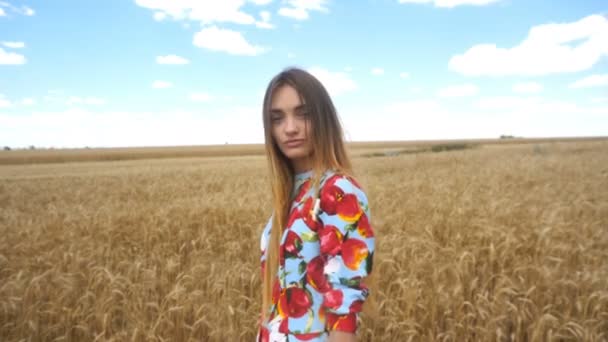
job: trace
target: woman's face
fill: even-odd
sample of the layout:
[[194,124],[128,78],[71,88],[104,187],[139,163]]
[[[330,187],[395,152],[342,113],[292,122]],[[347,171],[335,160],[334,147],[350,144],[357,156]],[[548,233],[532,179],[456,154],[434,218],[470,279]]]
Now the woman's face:
[[310,128],[311,126],[309,114],[305,105],[301,100],[297,91],[291,85],[283,85],[275,90],[272,98],[270,110],[270,118],[272,130],[272,136],[282,153],[291,161],[295,171],[300,172],[310,169],[311,165],[310,156],[312,152],[312,145]]

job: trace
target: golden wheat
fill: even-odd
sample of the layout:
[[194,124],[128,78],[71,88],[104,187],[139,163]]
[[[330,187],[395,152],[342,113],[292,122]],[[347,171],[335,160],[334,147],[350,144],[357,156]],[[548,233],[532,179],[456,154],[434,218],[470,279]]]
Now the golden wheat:
[[[0,167],[0,335],[2,341],[251,341],[255,337],[260,298],[259,237],[270,211],[265,159],[250,150],[245,157],[233,151],[224,156],[116,161],[69,162],[59,164],[5,165]],[[369,196],[378,249],[374,269],[377,280],[372,292],[379,307],[375,315],[364,316],[359,339],[366,341],[607,341],[608,333],[608,140],[588,141],[552,141],[503,144],[476,144],[476,148],[449,152],[404,154],[392,157],[363,158],[366,153],[384,146],[362,146],[354,161],[357,174]]]

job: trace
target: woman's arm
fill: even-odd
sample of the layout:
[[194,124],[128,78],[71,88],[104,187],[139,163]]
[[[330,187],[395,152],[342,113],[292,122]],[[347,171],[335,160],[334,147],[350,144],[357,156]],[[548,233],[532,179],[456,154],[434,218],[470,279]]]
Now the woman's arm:
[[343,175],[334,175],[325,183],[321,192],[320,205],[322,211],[319,217],[322,223],[319,233],[321,256],[324,261],[323,273],[327,281],[327,286],[323,292],[323,305],[326,315],[327,329],[330,333],[330,341],[356,341],[357,318],[364,302],[370,293],[363,280],[371,272],[375,247],[374,233],[369,221],[370,213],[366,195],[355,180]]

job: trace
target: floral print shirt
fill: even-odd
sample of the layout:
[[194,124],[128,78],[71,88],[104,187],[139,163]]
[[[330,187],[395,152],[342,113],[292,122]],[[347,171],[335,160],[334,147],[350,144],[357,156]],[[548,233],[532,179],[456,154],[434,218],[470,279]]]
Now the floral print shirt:
[[[258,332],[257,341],[326,341],[330,331],[337,330],[356,333],[358,315],[370,292],[362,280],[372,271],[375,242],[373,229],[370,225],[370,213],[366,195],[354,178],[327,170],[323,176],[319,193],[315,193],[311,186],[312,169],[295,175],[291,209],[286,226],[282,235],[277,275],[273,285],[272,302],[267,312],[267,321],[262,323]],[[263,276],[272,220],[272,216],[263,231],[261,238],[261,265]],[[317,197],[320,202],[315,206]]]

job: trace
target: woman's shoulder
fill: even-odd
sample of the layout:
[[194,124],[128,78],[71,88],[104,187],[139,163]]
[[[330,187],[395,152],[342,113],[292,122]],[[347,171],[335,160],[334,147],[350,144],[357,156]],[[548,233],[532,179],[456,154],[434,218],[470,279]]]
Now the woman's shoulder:
[[327,188],[336,187],[336,186],[340,188],[344,191],[354,192],[355,191],[364,193],[364,190],[360,183],[354,176],[340,171],[329,170],[325,172],[322,188]]
[[333,225],[350,224],[357,222],[360,217],[370,218],[370,214],[368,198],[360,184],[354,176],[344,173],[335,172],[328,177],[321,188],[319,206],[321,210],[322,221]]
[[[320,201],[321,207],[327,208],[331,208],[338,204],[345,205],[348,203],[357,204],[366,210],[368,210],[368,197],[364,189],[354,176],[345,173],[337,172],[331,172],[325,180],[320,190]],[[333,210],[328,211],[332,212]]]

